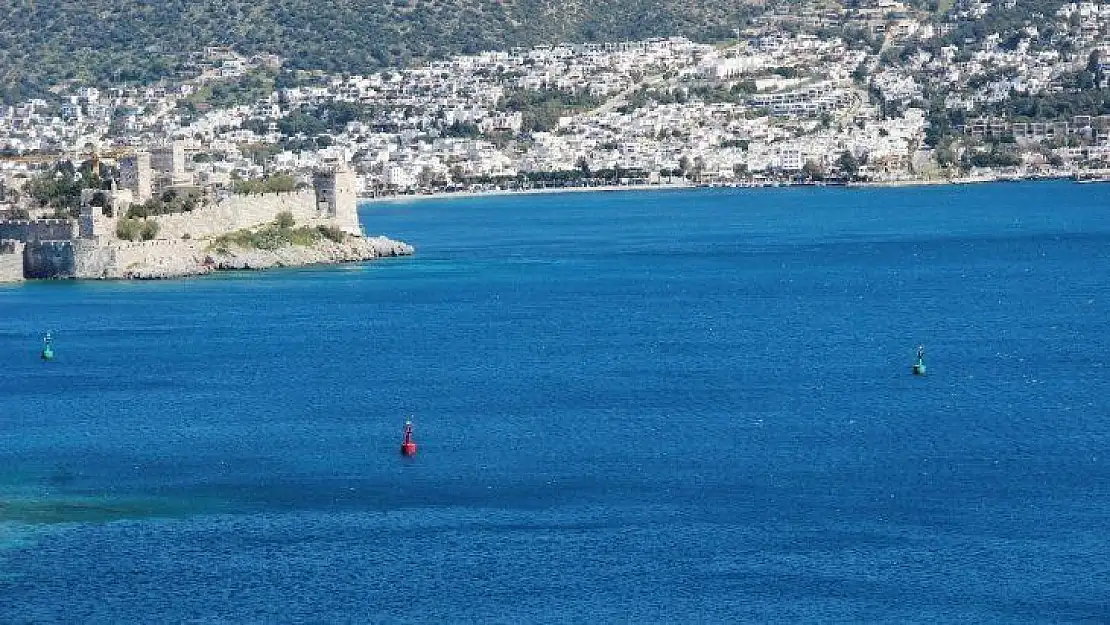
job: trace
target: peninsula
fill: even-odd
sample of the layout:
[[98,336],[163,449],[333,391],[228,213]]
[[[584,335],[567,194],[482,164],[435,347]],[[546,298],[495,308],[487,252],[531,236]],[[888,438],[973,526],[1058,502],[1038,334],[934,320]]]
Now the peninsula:
[[157,199],[152,194],[152,182],[167,171],[151,167],[151,153],[138,152],[120,160],[116,170],[94,157],[76,177],[87,184],[79,186],[79,206],[75,216],[0,218],[0,283],[32,279],[157,279],[199,275],[221,270],[237,270],[362,261],[383,257],[409,255],[414,251],[410,245],[383,237],[365,237],[358,217],[353,172],[340,160],[315,169],[308,182],[277,185],[239,188],[241,192],[213,194],[201,188],[173,183],[173,151],[170,147],[169,184],[162,184]]

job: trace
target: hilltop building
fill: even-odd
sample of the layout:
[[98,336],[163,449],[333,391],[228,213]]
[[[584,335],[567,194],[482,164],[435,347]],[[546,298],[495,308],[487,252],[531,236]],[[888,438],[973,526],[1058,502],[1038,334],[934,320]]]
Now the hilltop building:
[[165,146],[154,148],[150,151],[150,166],[153,173],[153,190],[158,191],[174,187],[190,186],[194,184],[193,175],[187,164],[188,155],[185,143],[180,140],[174,140]]
[[140,152],[123,158],[119,160],[120,178],[120,186],[131,191],[136,202],[141,203],[151,199],[153,191],[153,173],[151,161],[151,154],[147,152]]

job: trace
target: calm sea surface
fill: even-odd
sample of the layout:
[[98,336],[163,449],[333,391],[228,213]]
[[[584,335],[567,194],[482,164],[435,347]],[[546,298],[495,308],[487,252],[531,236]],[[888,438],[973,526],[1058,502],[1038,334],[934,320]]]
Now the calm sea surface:
[[[416,244],[418,256],[349,267],[288,270],[152,283],[37,283],[0,289],[0,623],[343,622],[1110,622],[1110,185],[1043,183],[902,189],[706,190],[530,196],[365,205],[365,227]],[[409,461],[398,456],[402,423],[413,414],[420,455]],[[56,362],[38,362],[40,332],[56,332]],[[916,345],[926,345],[929,376],[909,375]]]

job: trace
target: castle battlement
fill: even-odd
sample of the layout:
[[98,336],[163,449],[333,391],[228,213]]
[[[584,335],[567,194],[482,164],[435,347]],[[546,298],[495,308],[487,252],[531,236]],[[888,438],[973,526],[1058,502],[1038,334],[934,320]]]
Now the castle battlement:
[[37,240],[27,242],[24,249],[23,260],[23,277],[34,279],[69,278],[75,277],[75,251],[73,238],[59,240]]
[[56,225],[68,225],[72,223],[71,219],[61,218],[45,218],[41,219],[18,219],[0,220],[0,225],[22,226],[41,225],[45,226]]
[[112,247],[117,250],[124,250],[145,249],[167,247],[178,247],[182,245],[182,240],[178,239],[155,239],[144,241],[121,241],[113,243]]
[[76,234],[76,224],[72,219],[52,219],[30,220],[23,219],[15,220],[6,220],[0,221],[0,239],[7,239],[28,242],[42,240],[57,240],[74,238]]

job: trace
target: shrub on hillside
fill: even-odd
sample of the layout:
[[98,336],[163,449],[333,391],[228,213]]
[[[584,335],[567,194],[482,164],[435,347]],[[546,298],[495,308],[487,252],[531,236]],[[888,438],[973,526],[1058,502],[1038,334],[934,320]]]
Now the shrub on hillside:
[[124,218],[117,223],[116,234],[120,239],[131,241],[141,240],[146,241],[154,239],[157,235],[159,231],[159,225],[157,222],[144,219],[134,218]]
[[159,224],[153,221],[145,220],[142,223],[140,231],[140,236],[142,240],[151,240],[155,238],[159,231]]
[[347,234],[342,230],[333,226],[318,226],[319,233],[331,241],[339,243],[345,241]]
[[289,246],[310,246],[319,241],[323,234],[318,228],[304,226],[299,228],[285,227],[276,222],[254,231],[246,229],[236,231],[222,235],[214,239],[209,248],[217,251],[229,249],[235,247],[247,249],[274,250]]
[[291,176],[286,174],[277,174],[261,179],[239,180],[234,180],[231,185],[232,192],[238,194],[256,194],[290,192],[296,190],[298,187],[296,180]]
[[121,239],[130,241],[134,241],[139,238],[142,226],[140,219],[132,218],[123,218],[117,223],[116,230],[116,235]]
[[290,211],[283,211],[277,215],[274,223],[278,228],[289,229],[295,225],[295,219]]

